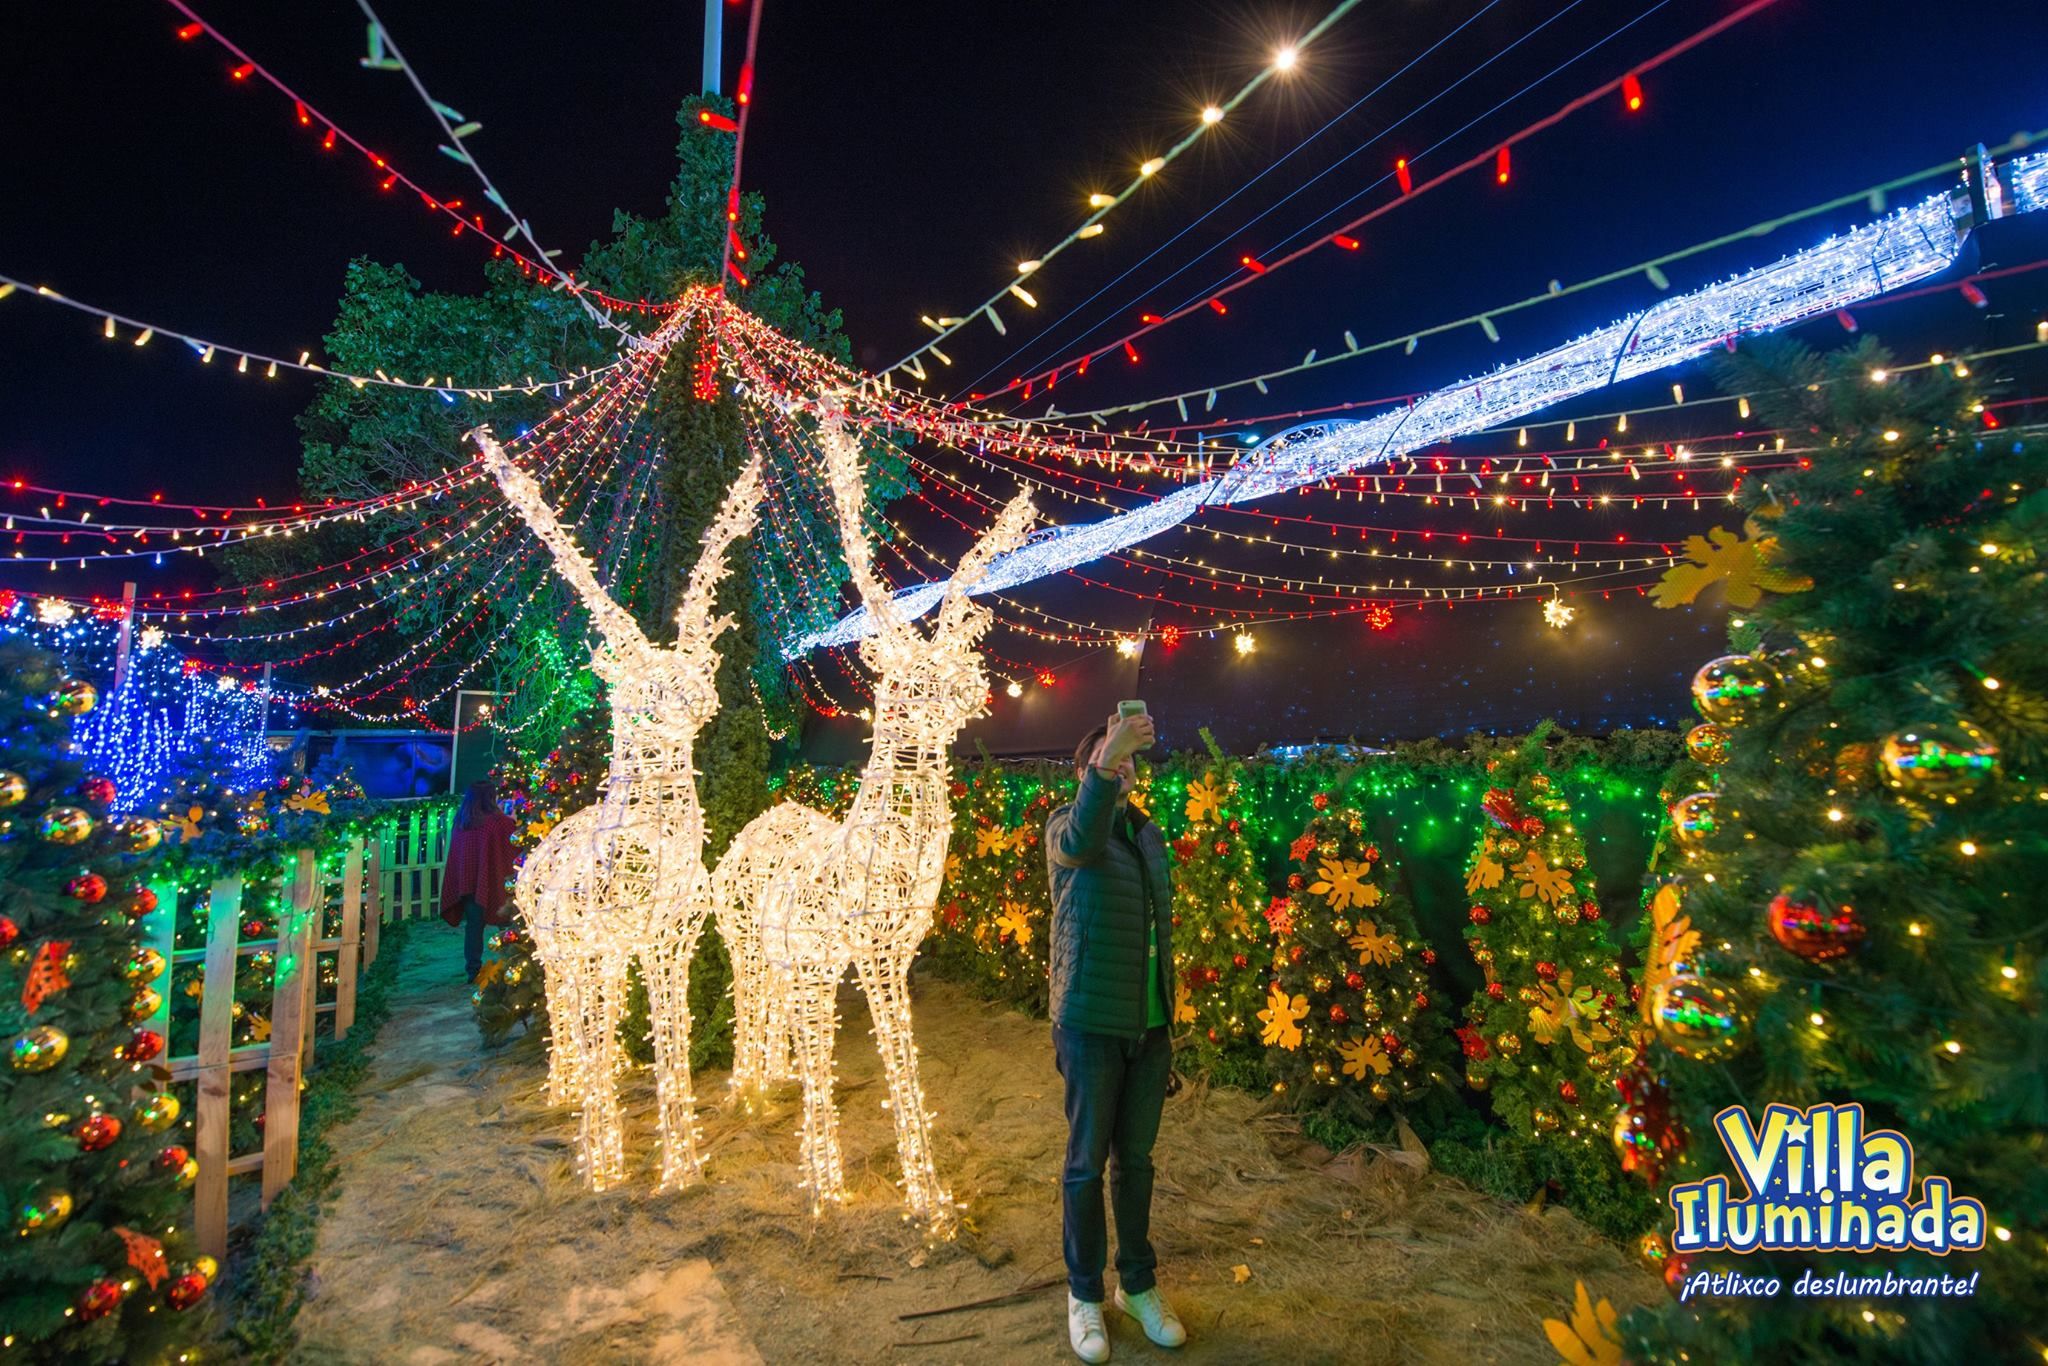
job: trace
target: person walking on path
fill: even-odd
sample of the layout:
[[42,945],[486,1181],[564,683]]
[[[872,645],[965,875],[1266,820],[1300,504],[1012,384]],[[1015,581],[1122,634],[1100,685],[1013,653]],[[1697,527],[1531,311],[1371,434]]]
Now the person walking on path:
[[455,820],[441,882],[440,907],[442,918],[450,925],[464,928],[465,980],[474,981],[481,969],[485,925],[504,925],[510,920],[505,911],[513,865],[512,835],[517,823],[499,808],[494,782],[487,778],[471,784]]
[[1154,742],[1154,721],[1144,714],[1114,717],[1085,737],[1075,751],[1077,796],[1048,817],[1045,839],[1053,907],[1050,959],[1050,1008],[1057,1069],[1064,1081],[1069,1134],[1063,1177],[1063,1244],[1069,1284],[1069,1341],[1083,1362],[1106,1362],[1111,1352],[1102,1313],[1107,1239],[1103,1190],[1106,1167],[1117,1238],[1117,1306],[1140,1323],[1153,1343],[1176,1348],[1186,1341],[1185,1329],[1156,1287],[1156,1259],[1149,1237],[1154,1147],[1170,1082],[1172,1056],[1168,1011],[1173,998],[1170,873],[1165,842],[1157,825],[1127,800],[1135,775],[1133,757]]

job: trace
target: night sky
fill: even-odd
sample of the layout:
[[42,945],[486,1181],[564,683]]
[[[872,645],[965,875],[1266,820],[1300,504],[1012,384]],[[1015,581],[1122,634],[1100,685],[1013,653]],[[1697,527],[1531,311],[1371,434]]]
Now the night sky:
[[[1899,0],[1785,0],[1649,76],[1641,114],[1606,99],[1516,147],[1509,187],[1476,173],[1375,222],[1360,253],[1326,251],[1231,298],[1228,317],[1195,317],[1145,341],[1142,366],[1102,365],[1059,396],[1064,409],[1195,387],[1296,361],[1308,350],[1396,335],[1693,244],[2048,125],[2048,6],[2011,0],[1952,11]],[[844,318],[859,362],[885,365],[926,334],[916,316],[966,311],[1084,215],[1087,193],[1120,185],[1328,8],[1310,3],[955,4],[766,0],[744,184],[767,195],[770,233]],[[351,257],[401,262],[432,288],[476,287],[483,253],[404,199],[381,195],[360,160],[324,152],[274,92],[231,80],[219,48],[175,39],[182,16],[160,0],[75,0],[13,9],[0,69],[0,271],[178,330],[283,355],[318,346]],[[1717,0],[1366,0],[1311,51],[1033,282],[1042,306],[1000,338],[979,324],[949,344],[948,389],[993,388],[1214,287],[1241,253],[1273,255],[1354,194],[1347,217],[1393,193],[1374,186],[1398,155],[1418,156],[1418,175],[1480,150],[1737,7]],[[1155,651],[1141,685],[1250,741],[1520,727],[1552,712],[1584,730],[1676,720],[1689,667],[1715,650],[1716,614],[1589,609],[1581,652],[1562,658],[1527,602],[1441,614],[1401,640],[1363,640],[1355,622],[1266,629],[1254,684],[1206,642],[1184,646],[1178,682]],[[435,94],[485,126],[470,145],[521,214],[570,260],[607,232],[614,208],[655,213],[673,170],[674,106],[699,85],[701,8],[691,3],[440,1],[382,13]],[[178,347],[109,345],[92,321],[19,296],[0,303],[0,474],[96,491],[203,502],[291,496],[305,379],[236,377]],[[475,193],[399,75],[362,71],[363,18],[348,0],[194,0],[197,10],[351,131],[445,195]],[[1474,329],[1219,401],[1214,420],[1424,391],[1577,335],[1657,296],[1641,276],[1503,318],[1497,344]],[[1868,311],[1863,324],[1908,355],[2025,340],[2048,303],[2048,270],[1999,282],[1985,311],[1947,297]],[[1668,268],[1680,291],[1803,246],[1870,216],[1860,204]],[[1145,619],[1142,605],[1065,585],[1027,599],[1050,610],[1125,626]],[[1981,264],[2020,265],[2048,254],[2048,229],[2012,222],[1980,234]],[[1662,401],[1673,378],[1706,393],[1707,377],[1693,367],[1587,403],[1587,413]],[[1469,18],[1474,22],[1290,158],[1282,155]],[[1082,712],[1138,683],[1098,667],[1074,674]],[[87,577],[0,572],[0,584],[35,589],[105,587]],[[1076,650],[998,638],[1005,652],[1063,666]],[[1027,705],[992,734],[993,747],[1031,747]],[[2030,358],[2007,369],[2017,394],[2039,393],[2044,368]],[[744,10],[728,7],[728,72],[737,66]],[[1827,347],[1847,338],[1827,321],[1802,334]],[[1709,435],[1680,422],[1648,438]],[[191,583],[181,565],[147,588]],[[1704,529],[1704,515],[1650,533]]]

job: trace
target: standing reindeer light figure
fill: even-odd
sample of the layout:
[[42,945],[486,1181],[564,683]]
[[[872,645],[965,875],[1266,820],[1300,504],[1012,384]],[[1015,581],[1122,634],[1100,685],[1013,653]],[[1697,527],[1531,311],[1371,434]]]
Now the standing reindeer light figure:
[[753,526],[762,486],[758,459],[745,466],[707,530],[678,608],[675,644],[657,647],[600,583],[590,562],[557,519],[534,479],[511,463],[486,428],[476,432],[484,461],[509,502],[551,553],[557,571],[583,602],[603,642],[593,653],[592,670],[609,686],[612,754],[598,802],[560,821],[530,854],[519,875],[516,894],[534,936],[552,1022],[549,1099],[580,1106],[579,1155],[585,1179],[596,1190],[623,1180],[626,1165],[617,1085],[624,1058],[618,1037],[630,962],[637,960],[650,997],[662,1189],[689,1183],[701,1174],[689,1059],[688,971],[712,900],[703,855],[705,832],[693,758],[696,736],[718,711],[716,641],[734,622],[712,610],[729,548]]
[[1024,541],[1034,513],[1028,493],[1007,505],[990,531],[960,559],[928,635],[897,613],[874,573],[862,523],[863,467],[856,439],[834,423],[820,434],[850,577],[879,628],[860,648],[875,677],[872,748],[850,809],[841,820],[763,813],[734,842],[752,872],[728,887],[754,900],[742,913],[756,928],[768,1017],[761,1027],[770,1053],[786,1032],[804,1091],[800,1171],[814,1214],[846,1197],[833,1092],[837,986],[850,963],[867,1001],[888,1084],[907,1213],[935,1225],[951,1221],[951,1199],[936,1171],[911,1019],[907,970],[933,919],[951,827],[948,754],[961,728],[987,705],[987,674],[976,645],[992,617],[968,596],[994,559]]

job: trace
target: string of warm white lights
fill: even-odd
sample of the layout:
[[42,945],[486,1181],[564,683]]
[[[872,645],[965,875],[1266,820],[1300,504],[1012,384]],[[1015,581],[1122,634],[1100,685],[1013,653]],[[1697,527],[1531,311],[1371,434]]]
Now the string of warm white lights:
[[[1151,504],[1100,522],[1051,529],[993,566],[979,591],[1011,588],[1150,538],[1210,506],[1253,501],[1396,457],[1536,412],[1554,403],[1693,358],[1740,336],[1839,311],[1876,295],[1929,278],[1953,262],[1968,231],[1982,219],[2019,212],[2015,188],[2048,153],[2003,164],[1975,163],[1972,182],[1960,193],[1938,195],[1813,248],[1717,284],[1672,299],[1569,343],[1360,423],[1322,423],[1269,441],[1216,479],[1189,485]],[[785,655],[860,638],[870,629],[864,608],[829,630],[784,643]],[[898,594],[895,609],[911,618],[930,610],[944,590],[928,583]]]
[[1116,193],[1093,193],[1088,201],[1091,212],[1075,229],[1033,258],[1019,263],[1012,281],[960,317],[922,318],[937,334],[882,370],[884,374],[900,370],[920,382],[927,376],[920,359],[928,353],[950,366],[951,360],[937,347],[974,319],[984,316],[1000,335],[1008,331],[995,306],[1013,299],[1033,309],[1038,305],[1035,295],[1025,287],[1025,281],[1075,243],[1100,236],[1105,230],[1104,218],[1198,141],[1269,80],[1296,67],[1303,51],[1355,6],[1359,0],[1341,0],[1320,22],[1298,39],[1279,48],[1257,74],[1228,99],[1202,108],[1192,129],[1164,153],[1143,161],[1132,180]]
[[1360,231],[1401,204],[1489,164],[1498,183],[1505,185],[1510,179],[1509,148],[1561,122],[1579,110],[1620,91],[1629,103],[1640,105],[1640,76],[1673,60],[1769,7],[1777,0],[1752,0],[1747,4],[1687,38],[1633,65],[1627,74],[1607,82],[1566,103],[1562,108],[1509,134],[1487,151],[1465,159],[1420,183],[1413,180],[1406,160],[1395,163],[1399,194],[1300,247],[1266,261],[1247,255],[1240,259],[1241,274],[1195,300],[1163,315],[1146,314],[1138,327],[1105,344],[1091,348],[1051,368],[1050,375],[1012,381],[995,393],[1023,392],[1033,379],[1045,379],[1048,388],[1063,370],[1073,369],[1079,377],[1088,361],[1121,351],[1133,365],[1141,359],[1134,342],[1154,331],[1196,313],[1217,314],[1228,312],[1223,300],[1232,293],[1329,245],[1349,253],[1361,249]]

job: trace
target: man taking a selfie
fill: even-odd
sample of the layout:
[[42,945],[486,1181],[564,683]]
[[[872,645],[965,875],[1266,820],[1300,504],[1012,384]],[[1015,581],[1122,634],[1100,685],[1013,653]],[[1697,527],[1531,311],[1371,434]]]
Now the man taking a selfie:
[[1051,1014],[1057,1067],[1064,1081],[1069,1137],[1063,1177],[1063,1243],[1068,1276],[1070,1342],[1082,1361],[1106,1362],[1111,1352],[1102,1314],[1107,1238],[1102,1191],[1107,1168],[1117,1239],[1117,1306],[1139,1322],[1153,1343],[1176,1348],[1187,1339],[1183,1325],[1156,1289],[1156,1259],[1149,1238],[1154,1146],[1171,1070],[1169,1012],[1173,998],[1170,873],[1165,842],[1157,825],[1127,800],[1135,778],[1134,756],[1154,743],[1154,723],[1139,703],[1130,703],[1082,740],[1075,753],[1077,797],[1051,814],[1044,836],[1054,910],[1050,955]]

